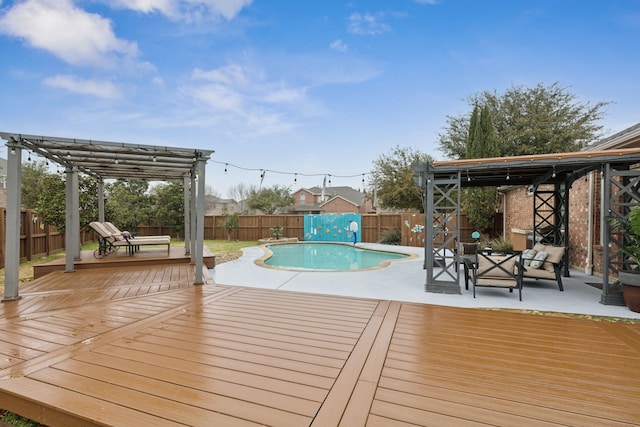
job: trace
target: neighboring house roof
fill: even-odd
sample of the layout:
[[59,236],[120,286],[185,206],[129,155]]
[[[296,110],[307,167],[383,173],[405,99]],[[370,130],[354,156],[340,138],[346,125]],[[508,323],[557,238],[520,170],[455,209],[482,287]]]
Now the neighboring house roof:
[[328,204],[334,203],[337,199],[341,199],[347,202],[348,203],[352,204],[357,207],[361,205],[355,203],[354,201],[346,199],[346,198],[339,195],[337,195],[332,197],[323,203],[320,204],[320,206],[324,206]]
[[[339,186],[335,187],[325,187],[325,196],[329,198],[340,197],[345,200],[357,206],[361,206],[364,202],[366,195],[359,191],[347,186]],[[317,196],[322,196],[322,187],[313,187],[306,190]]]
[[615,134],[605,138],[583,149],[583,151],[601,151],[611,149],[634,148],[640,147],[640,122],[639,124],[634,125]]
[[215,203],[225,204],[229,204],[238,203],[233,199],[225,199],[214,196],[211,200]]

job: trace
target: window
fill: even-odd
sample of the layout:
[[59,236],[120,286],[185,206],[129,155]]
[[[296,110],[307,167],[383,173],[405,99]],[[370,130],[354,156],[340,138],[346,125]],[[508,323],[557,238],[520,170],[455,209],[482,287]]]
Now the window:
[[306,195],[305,193],[301,193],[300,196],[300,204],[306,204]]

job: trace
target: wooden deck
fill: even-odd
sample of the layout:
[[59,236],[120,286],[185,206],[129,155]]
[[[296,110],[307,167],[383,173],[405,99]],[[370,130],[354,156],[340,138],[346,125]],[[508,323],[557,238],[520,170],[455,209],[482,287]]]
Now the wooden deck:
[[[156,247],[143,247],[132,256],[128,254],[127,249],[122,247],[113,253],[100,259],[94,258],[94,251],[82,251],[80,255],[80,259],[74,261],[74,270],[80,270],[98,268],[134,266],[141,265],[158,265],[190,263],[190,256],[185,254],[185,249],[182,247],[171,247],[168,256],[164,246]],[[34,278],[38,279],[54,271],[64,271],[66,266],[66,258],[59,258],[49,262],[35,265],[33,266]],[[215,268],[215,255],[211,253],[207,247],[203,247],[203,263],[206,268]]]
[[192,286],[193,266],[180,264],[102,268],[65,273],[56,271],[21,287],[22,300],[0,304],[0,407],[52,426],[110,425],[115,426],[237,426],[262,425],[289,426],[501,425],[506,426],[640,426],[640,326],[500,311],[480,310],[214,285]]

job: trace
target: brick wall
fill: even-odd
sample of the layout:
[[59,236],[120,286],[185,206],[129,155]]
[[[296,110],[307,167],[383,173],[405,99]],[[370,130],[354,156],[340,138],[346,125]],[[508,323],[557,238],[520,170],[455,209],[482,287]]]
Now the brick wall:
[[[602,274],[602,260],[598,258],[602,256],[600,243],[600,178],[597,170],[594,174],[595,190],[593,194],[594,210],[591,218],[589,215],[589,176],[583,177],[575,181],[571,187],[569,198],[569,263],[571,267],[583,270],[588,266],[593,268],[594,274]],[[526,187],[519,187],[505,193],[506,203],[505,222],[507,239],[513,241],[518,238],[512,229],[532,230],[533,226],[533,195],[528,193]],[[591,259],[587,260],[589,222],[594,225],[593,230],[593,238],[594,252]]]

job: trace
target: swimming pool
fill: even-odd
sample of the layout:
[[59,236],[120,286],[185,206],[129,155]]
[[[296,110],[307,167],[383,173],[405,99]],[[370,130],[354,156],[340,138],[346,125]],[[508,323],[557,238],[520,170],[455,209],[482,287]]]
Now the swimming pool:
[[367,249],[336,243],[301,243],[266,245],[267,255],[257,264],[275,268],[294,270],[335,271],[354,271],[374,268],[388,265],[391,261],[410,258],[412,256],[402,253]]

